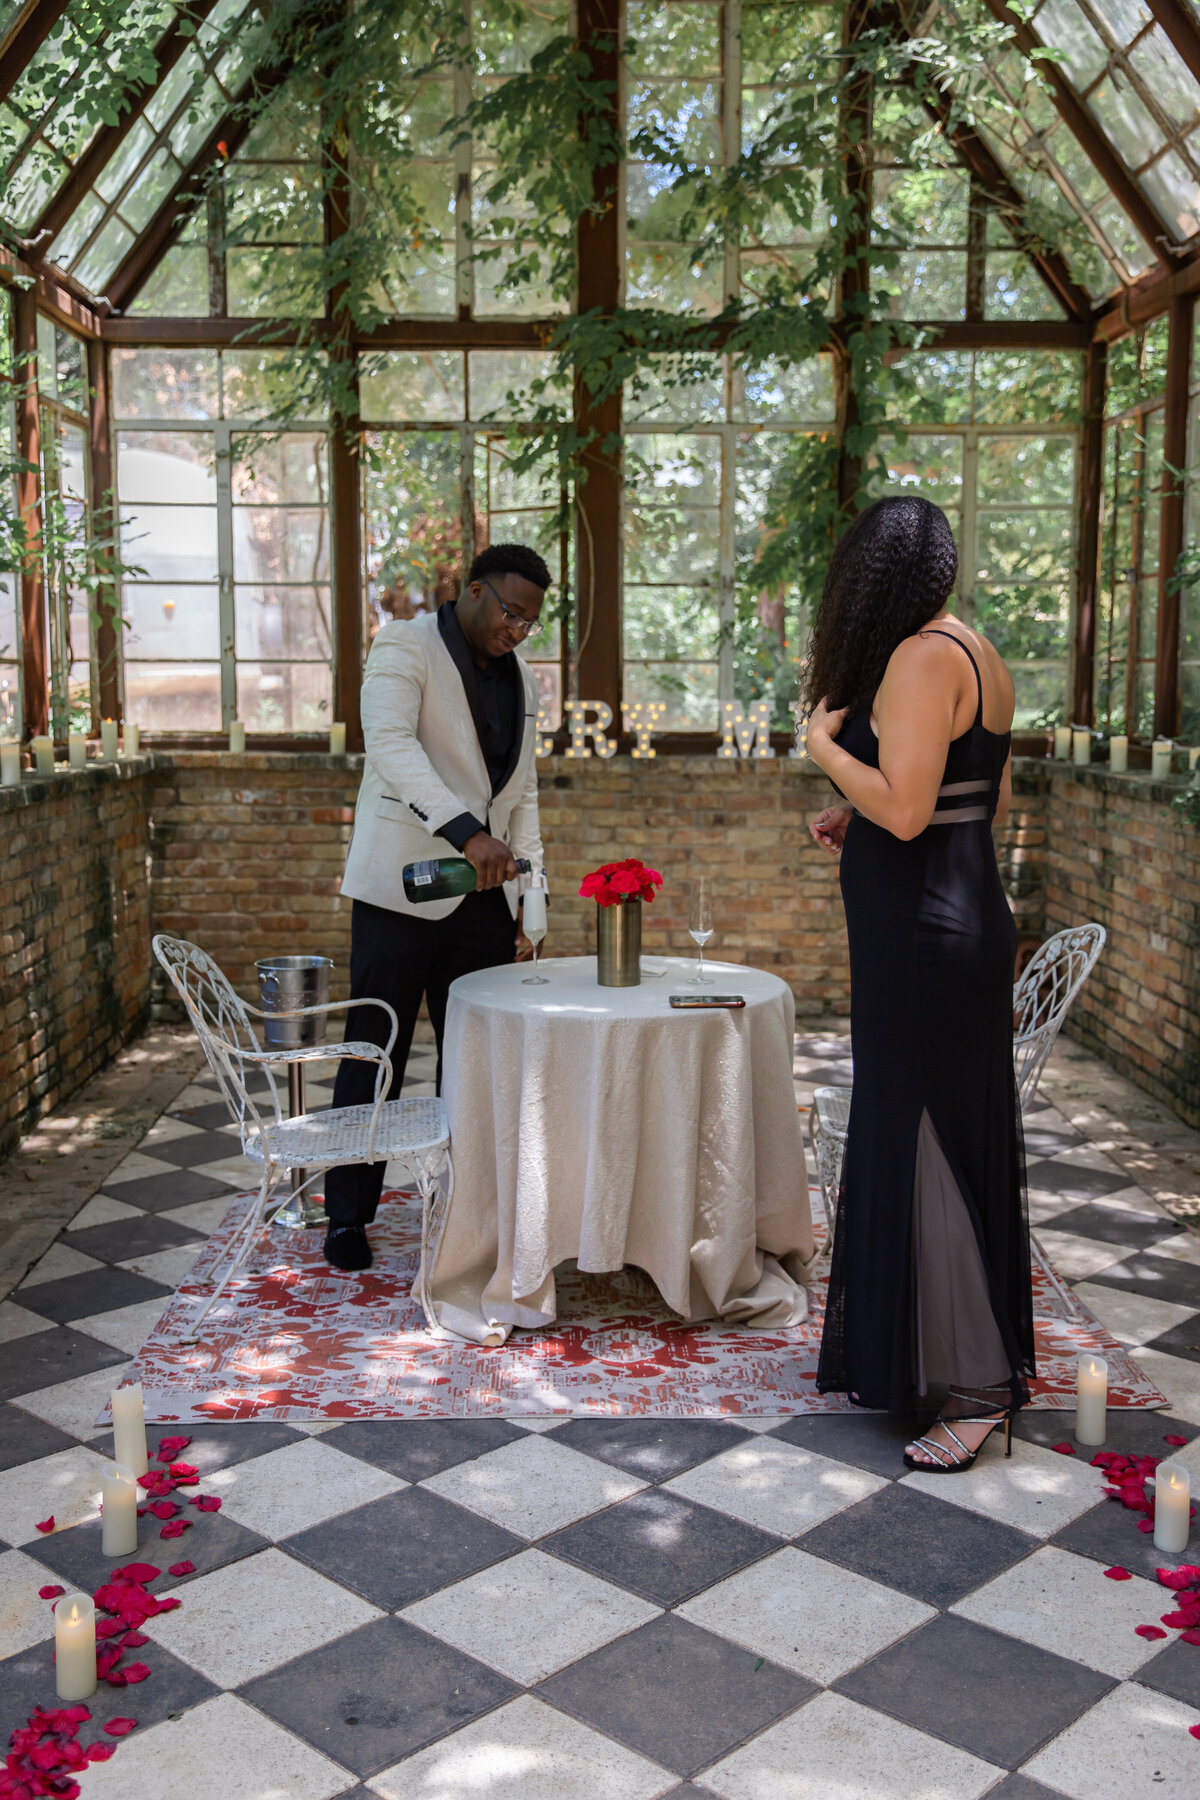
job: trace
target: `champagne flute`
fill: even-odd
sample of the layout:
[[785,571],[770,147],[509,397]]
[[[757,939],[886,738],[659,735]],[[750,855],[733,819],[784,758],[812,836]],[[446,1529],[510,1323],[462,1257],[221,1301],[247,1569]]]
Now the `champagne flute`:
[[548,978],[541,976],[538,970],[539,947],[546,933],[547,919],[546,892],[539,879],[535,879],[524,895],[522,927],[524,934],[533,945],[533,973],[524,979],[523,985],[548,985]]
[[698,947],[698,973],[690,980],[689,985],[712,985],[711,981],[704,973],[704,947],[713,935],[713,926],[710,878],[701,876],[691,882],[691,901],[689,921],[689,934]]

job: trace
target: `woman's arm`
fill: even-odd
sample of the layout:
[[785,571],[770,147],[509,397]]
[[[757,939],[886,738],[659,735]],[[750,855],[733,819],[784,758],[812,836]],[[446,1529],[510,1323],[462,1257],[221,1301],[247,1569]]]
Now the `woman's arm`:
[[917,637],[909,638],[894,651],[874,704],[879,731],[879,769],[871,769],[835,743],[845,716],[844,710],[831,712],[822,703],[808,725],[807,753],[861,814],[904,841],[916,837],[931,821],[943,776],[962,685],[964,658],[942,639]]

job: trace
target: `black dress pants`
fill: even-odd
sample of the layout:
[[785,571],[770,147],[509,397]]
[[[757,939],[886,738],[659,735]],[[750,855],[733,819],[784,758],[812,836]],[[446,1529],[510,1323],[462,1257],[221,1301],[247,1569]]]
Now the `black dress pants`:
[[[386,1001],[398,1015],[398,1034],[391,1053],[393,1075],[388,1099],[398,1097],[422,998],[426,997],[438,1051],[437,1084],[440,1093],[442,1044],[449,985],[459,976],[515,960],[516,926],[502,888],[468,894],[447,918],[425,919],[354,900],[352,906],[350,978],[351,999],[370,997]],[[325,1181],[325,1209],[332,1224],[368,1224],[374,1219],[383,1185],[384,1162],[330,1168]],[[332,1103],[335,1108],[372,1102],[378,1064],[343,1058],[339,1066]],[[385,1045],[389,1029],[387,1015],[378,1007],[350,1007],[345,1038]]]

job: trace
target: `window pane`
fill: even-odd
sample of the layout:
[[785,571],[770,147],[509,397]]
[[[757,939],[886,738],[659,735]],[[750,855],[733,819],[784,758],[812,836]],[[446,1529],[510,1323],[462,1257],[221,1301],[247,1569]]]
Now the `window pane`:
[[361,360],[360,395],[361,416],[367,420],[426,421],[456,421],[465,418],[465,389],[464,358],[461,352],[395,352],[375,353]]
[[718,559],[718,516],[716,510],[705,510],[635,506],[627,501],[625,511],[625,581],[630,582],[665,582],[715,580]]
[[237,664],[237,713],[253,732],[308,732],[327,729],[331,717],[332,677],[330,666],[313,663]]
[[624,668],[624,695],[629,702],[659,701],[666,709],[657,727],[661,730],[715,731],[718,726],[718,670],[716,664],[657,663],[626,662]]
[[981,501],[1019,500],[1039,503],[1072,502],[1074,495],[1075,446],[1073,441],[1065,438],[997,438],[981,439],[979,451],[979,494]]
[[365,477],[364,501],[369,624],[373,630],[390,618],[410,618],[458,595],[461,569],[461,454],[458,433],[373,433],[368,440],[369,459]]
[[127,719],[145,729],[178,732],[219,730],[221,724],[220,673],[218,664],[146,664],[127,661],[125,665],[125,712]]
[[117,434],[117,490],[119,502],[167,503],[216,505],[215,459],[211,432],[132,432],[124,430]]
[[632,585],[626,588],[624,612],[625,651],[628,658],[694,661],[714,658],[717,651],[718,624],[714,597],[710,591],[696,587],[640,586]]
[[219,594],[216,586],[169,585],[127,582],[123,588],[123,611],[126,621],[126,655],[149,660],[200,661],[220,656]]
[[570,406],[569,387],[554,376],[554,358],[545,353],[518,351],[514,352],[470,352],[469,357],[470,415],[476,421],[493,415],[498,418],[518,420],[530,418],[536,409],[551,406],[557,416],[567,417]]
[[143,571],[147,579],[158,581],[213,582],[217,581],[217,517],[215,507],[159,505],[140,505],[122,510],[120,535],[123,560]]
[[735,374],[734,415],[736,419],[770,424],[832,422],[835,416],[832,359],[825,354],[785,367],[774,361],[744,367]]
[[314,434],[287,433],[277,437],[255,439],[248,435],[240,439],[232,477],[232,491],[235,505],[323,505],[327,497],[324,437]]
[[329,552],[327,519],[324,509],[234,506],[234,573],[237,580],[258,583],[323,582],[329,579]]
[[956,436],[928,436],[911,434],[903,444],[884,438],[880,439],[879,447],[887,462],[887,490],[893,492],[914,492],[941,504],[956,503],[961,495],[962,441]]
[[239,584],[235,590],[236,652],[240,659],[328,660],[332,654],[330,591],[327,587],[262,587]]
[[719,503],[721,471],[721,443],[718,437],[699,434],[636,434],[627,439],[625,454],[625,483],[628,492],[636,492],[642,501],[650,503],[703,506],[715,506]]
[[117,417],[139,417],[197,419],[217,418],[218,398],[217,351],[143,350],[115,348],[112,353],[113,406]]

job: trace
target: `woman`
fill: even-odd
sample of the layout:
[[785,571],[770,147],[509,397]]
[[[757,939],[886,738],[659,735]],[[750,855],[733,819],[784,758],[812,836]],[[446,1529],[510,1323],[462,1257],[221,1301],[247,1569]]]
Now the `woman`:
[[950,1390],[936,1423],[904,1452],[909,1468],[948,1473],[968,1469],[991,1430],[1003,1420],[1009,1446],[1012,1414],[1029,1398],[1025,1379],[1034,1373],[1030,1264],[1012,1050],[1012,987],[1017,932],[999,878],[990,827],[1010,806],[1013,684],[996,649],[945,610],[957,573],[957,552],[946,516],[926,499],[880,499],[858,516],[835,548],[813,633],[807,692],[807,750],[848,803],[825,810],[811,826],[815,839],[841,858],[841,884],[849,933],[854,1084],[818,1378],[820,1391],[844,1391],[862,1405],[905,1415],[928,1405],[931,1389]]

